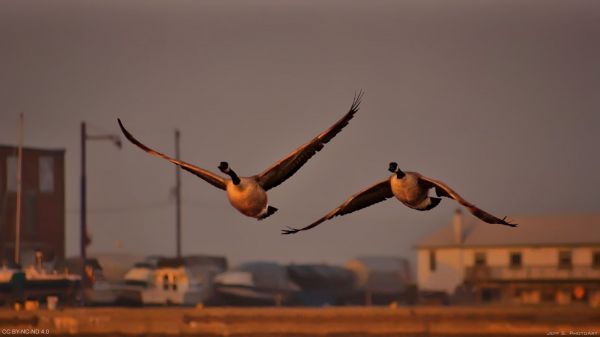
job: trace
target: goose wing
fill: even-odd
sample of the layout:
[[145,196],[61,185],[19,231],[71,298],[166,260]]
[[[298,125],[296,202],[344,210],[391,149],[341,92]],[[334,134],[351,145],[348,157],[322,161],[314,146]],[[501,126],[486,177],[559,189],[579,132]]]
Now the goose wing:
[[358,110],[363,94],[361,90],[354,98],[353,102],[349,110],[343,117],[327,130],[320,134],[309,142],[300,147],[284,158],[274,164],[263,172],[254,177],[265,191],[277,186],[292,176],[296,172],[312,157],[319,151],[348,124]]
[[393,196],[393,194],[388,178],[350,197],[341,205],[310,225],[299,229],[289,227],[281,232],[284,234],[294,234],[298,232],[310,229],[317,226],[323,222],[337,216],[339,216],[354,212],[372,205],[385,200]]
[[225,179],[209,171],[187,163],[170,157],[166,155],[156,151],[150,148],[143,144],[131,135],[125,128],[119,118],[118,123],[123,133],[128,140],[139,147],[143,150],[152,155],[161,158],[165,159],[179,166],[183,169],[199,177],[214,186],[225,191],[226,185]]
[[437,195],[443,197],[447,197],[455,200],[468,209],[473,215],[486,222],[492,224],[500,224],[515,227],[517,226],[517,224],[513,224],[506,221],[506,217],[501,219],[489,213],[488,213],[469,202],[463,198],[456,192],[444,183],[438,180],[422,176],[420,176],[421,183],[422,181],[426,187],[435,188]]

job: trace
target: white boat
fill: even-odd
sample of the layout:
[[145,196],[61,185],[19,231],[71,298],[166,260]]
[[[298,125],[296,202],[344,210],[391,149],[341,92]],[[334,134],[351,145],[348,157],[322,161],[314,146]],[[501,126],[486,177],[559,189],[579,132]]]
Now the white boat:
[[61,302],[73,302],[76,298],[79,288],[81,276],[67,273],[49,272],[37,266],[32,265],[22,270],[3,267],[0,270],[0,302],[14,301],[33,300],[45,301],[48,296],[55,296],[59,298]]

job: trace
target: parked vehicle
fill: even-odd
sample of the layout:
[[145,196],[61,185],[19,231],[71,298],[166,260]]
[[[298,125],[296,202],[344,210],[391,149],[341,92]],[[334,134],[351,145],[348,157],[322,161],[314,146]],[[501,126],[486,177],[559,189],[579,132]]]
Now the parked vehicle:
[[346,263],[345,267],[350,270],[355,274],[355,295],[351,302],[358,304],[364,304],[368,305],[375,304],[386,305],[393,302],[406,303],[414,301],[412,293],[415,292],[411,278],[410,267],[408,260],[396,257],[376,256],[369,256],[365,257],[359,257],[351,260]]
[[301,289],[289,278],[286,268],[278,263],[268,262],[247,262],[229,271],[220,274],[215,277],[215,287],[217,295],[214,304],[225,305],[281,305],[290,303],[294,294]]
[[286,267],[291,280],[301,288],[295,295],[293,304],[305,306],[320,306],[339,305],[346,304],[347,300],[352,296],[354,292],[355,276],[353,272],[347,269],[342,267],[323,264],[305,264],[299,265],[293,264]]
[[224,257],[210,256],[189,256],[182,258],[150,257],[143,262],[135,264],[124,276],[124,282],[120,285],[113,288],[117,295],[116,302],[123,304],[156,305],[174,304],[185,305],[195,305],[210,300],[214,293],[213,284],[213,276],[227,269],[227,262]]

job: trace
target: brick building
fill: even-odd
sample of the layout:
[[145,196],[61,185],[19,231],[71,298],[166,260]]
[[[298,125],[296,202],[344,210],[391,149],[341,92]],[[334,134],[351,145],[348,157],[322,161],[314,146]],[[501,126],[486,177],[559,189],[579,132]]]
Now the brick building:
[[[34,262],[34,251],[38,249],[44,252],[45,260],[51,260],[57,258],[64,258],[65,252],[65,170],[64,157],[65,151],[61,149],[49,149],[27,148],[23,148],[21,219],[21,236],[20,245],[21,263],[23,267]],[[0,257],[2,264],[11,264],[14,260],[15,234],[16,221],[17,159],[17,147],[0,145]]]

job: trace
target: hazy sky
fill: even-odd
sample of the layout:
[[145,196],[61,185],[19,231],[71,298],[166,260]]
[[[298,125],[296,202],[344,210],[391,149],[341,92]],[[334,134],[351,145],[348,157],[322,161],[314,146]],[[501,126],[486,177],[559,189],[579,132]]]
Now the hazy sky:
[[[594,1],[147,1],[5,1],[0,2],[0,144],[15,144],[19,111],[26,112],[25,145],[67,149],[67,254],[79,253],[79,122],[86,120],[91,134],[118,133],[116,118],[120,117],[132,133],[149,146],[173,154],[175,127],[182,131],[182,159],[216,172],[219,161],[227,161],[241,176],[258,173],[332,124],[346,112],[357,89],[367,90],[360,111],[347,127],[293,177],[269,193],[270,203],[280,211],[262,223],[242,215],[230,206],[223,192],[183,171],[183,252],[225,254],[234,262],[258,259],[303,262],[342,262],[357,255],[374,254],[413,256],[412,246],[426,233],[449,222],[456,203],[447,200],[430,212],[416,212],[392,200],[329,222],[311,231],[292,236],[280,236],[283,225],[304,226],[343,202],[348,196],[387,176],[388,161],[397,161],[401,167],[443,180],[466,198],[496,215],[600,212],[600,42],[600,2]],[[127,142],[120,152],[108,142],[88,142],[89,227],[93,237],[92,253],[116,250],[118,239],[123,243],[117,251],[150,254],[174,254],[174,166],[147,154]]]

